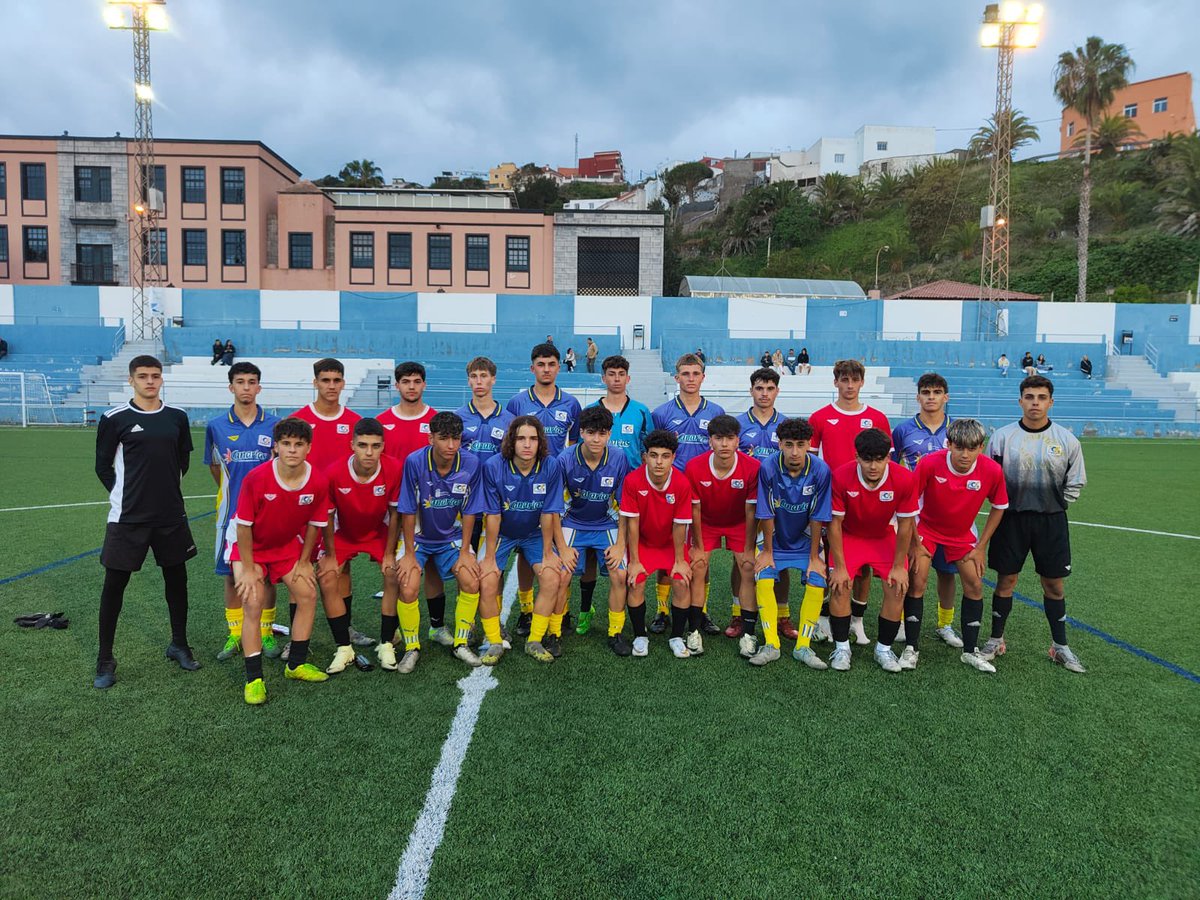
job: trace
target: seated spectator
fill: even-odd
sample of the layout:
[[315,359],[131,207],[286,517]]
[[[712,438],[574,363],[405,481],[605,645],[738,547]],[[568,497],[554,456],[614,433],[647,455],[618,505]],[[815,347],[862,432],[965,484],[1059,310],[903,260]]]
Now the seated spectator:
[[769,350],[764,350],[759,361],[761,367],[769,369],[772,368],[772,357]]
[[1044,374],[1053,371],[1053,366],[1048,364],[1043,354],[1039,354],[1035,366],[1036,374]]
[[1034,360],[1030,351],[1026,351],[1021,361],[1021,367],[1023,370],[1034,366]]
[[6,340],[0,337],[0,359],[4,359],[8,354],[8,344]]
[[781,349],[777,347],[772,356],[772,367],[781,377],[783,373],[783,355]]
[[706,366],[706,356],[700,348],[698,348],[694,351],[694,355],[701,361],[702,366]]
[[212,359],[210,365],[215,365],[219,362],[221,362],[224,354],[224,344],[219,339],[215,339],[212,348]]
[[800,374],[811,374],[811,368],[809,354],[806,347],[802,347],[797,360],[797,363],[801,371]]
[[227,366],[232,366],[236,350],[232,340],[227,340],[223,347],[221,359],[221,364]]
[[563,360],[566,366],[567,372],[573,372],[576,362],[576,356],[573,347],[568,347]]
[[1082,375],[1087,379],[1091,380],[1093,376],[1093,367],[1088,355],[1083,355],[1079,364],[1079,369]]
[[1001,371],[1001,376],[1006,378],[1011,364],[1009,359],[1005,353],[1001,353],[996,363],[997,368]]
[[790,374],[795,375],[796,373],[797,358],[795,353],[794,348],[790,348],[784,360],[784,363],[789,370]]

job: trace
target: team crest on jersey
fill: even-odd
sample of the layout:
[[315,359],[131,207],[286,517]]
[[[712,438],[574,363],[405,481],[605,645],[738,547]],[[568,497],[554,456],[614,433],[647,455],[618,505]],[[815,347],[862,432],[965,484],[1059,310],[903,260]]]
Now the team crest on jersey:
[[568,421],[568,415],[566,411],[560,410],[555,412],[554,416],[556,421],[563,422]]
[[426,434],[430,433],[429,422],[420,423],[419,429],[420,433]]
[[503,439],[505,433],[503,429],[496,427],[491,428],[491,436],[496,439]]
[[385,485],[375,485],[373,488],[373,495],[377,497],[384,496],[385,494]]
[[339,487],[338,490],[341,494],[345,495],[350,493],[351,488],[347,487]]
[[634,434],[634,427],[632,423],[623,423],[621,427],[622,434]]
[[866,429],[873,427],[873,420],[870,418],[863,417],[865,418],[860,419],[860,427]]
[[532,487],[532,493],[535,495],[546,495],[546,487],[547,487],[545,483],[535,483]]
[[464,483],[457,483],[452,485],[451,492],[456,495],[466,494],[468,489],[468,485]]
[[972,491],[977,491],[981,490],[981,480],[968,480],[966,483],[967,490]]
[[388,423],[384,423],[383,426],[387,431],[391,431],[396,427],[395,424]]
[[743,479],[733,479],[731,485],[733,489],[745,489],[745,483]]
[[1051,444],[1048,448],[1048,453],[1052,456],[1061,456],[1063,452],[1061,445],[1055,444]]
[[345,423],[340,423],[336,425],[336,430],[338,434],[350,434],[350,425]]
[[814,485],[807,484],[802,487],[802,496],[811,496],[814,492]]
[[890,491],[880,491],[879,497],[881,502],[892,502],[894,499],[894,492]]
[[615,481],[613,477],[609,476],[601,477],[601,487],[610,488],[614,486]]
[[770,436],[770,441],[777,444],[779,443],[779,439],[776,433],[772,432]]
[[259,446],[266,447],[270,447],[272,444],[272,437],[269,435],[259,435],[257,441]]
[[315,494],[300,494],[298,500],[299,505],[303,506],[312,504],[315,498]]
[[269,501],[273,501],[277,495],[273,493],[264,494],[265,499]]
[[671,493],[667,493],[665,496],[665,500],[667,504],[675,504],[675,495]]
[[706,429],[708,428],[710,420],[708,419],[700,419],[699,422],[700,427]]

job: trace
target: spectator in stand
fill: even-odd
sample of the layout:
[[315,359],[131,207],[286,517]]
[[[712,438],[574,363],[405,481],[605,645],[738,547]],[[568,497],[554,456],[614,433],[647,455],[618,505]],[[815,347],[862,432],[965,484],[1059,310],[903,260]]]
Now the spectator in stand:
[[549,334],[546,336],[545,343],[547,343],[553,345],[554,343],[553,336]]
[[235,346],[231,340],[227,340],[222,348],[221,365],[230,366],[233,364],[236,351]]
[[706,366],[706,356],[700,348],[697,348],[694,353],[700,361],[702,366]]
[[802,347],[797,360],[797,364],[801,370],[800,375],[811,374],[811,368],[809,354],[806,347]]
[[1079,364],[1079,369],[1081,373],[1086,379],[1091,380],[1093,376],[1093,367],[1088,355],[1083,355]]
[[224,344],[219,338],[214,340],[212,347],[212,359],[210,365],[215,365],[221,361],[224,354]]
[[1008,373],[1011,366],[1010,360],[1005,353],[1001,353],[996,363],[997,368],[1000,370],[1002,377],[1008,377]]
[[1,360],[7,357],[9,351],[8,344],[6,340],[0,337],[0,360]]
[[598,356],[598,347],[590,337],[587,340],[587,346],[585,354],[588,373],[595,373],[596,360]]
[[793,347],[789,349],[788,353],[784,360],[784,363],[789,370],[790,374],[795,375],[796,373],[797,358]]
[[1039,354],[1035,366],[1036,374],[1044,374],[1053,371],[1053,366],[1048,364],[1043,354]]
[[1027,350],[1021,360],[1021,367],[1023,370],[1034,366],[1034,360],[1031,352]]
[[760,358],[759,363],[762,368],[771,369],[773,365],[771,351],[769,349],[764,350]]
[[573,372],[577,359],[576,355],[572,347],[568,347],[563,360],[566,366],[568,372]]
[[783,373],[783,355],[781,349],[777,347],[772,356],[772,367],[781,377]]

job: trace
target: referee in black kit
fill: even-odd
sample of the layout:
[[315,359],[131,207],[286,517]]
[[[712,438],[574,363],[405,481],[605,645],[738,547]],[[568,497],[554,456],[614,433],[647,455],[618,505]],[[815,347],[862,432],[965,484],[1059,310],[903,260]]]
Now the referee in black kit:
[[99,614],[99,646],[94,688],[105,689],[114,685],[116,665],[112,647],[127,585],[133,572],[140,570],[149,550],[153,550],[156,564],[162,569],[171,628],[171,641],[164,655],[189,671],[201,668],[188,646],[186,632],[188,605],[186,562],[198,552],[187,522],[181,482],[188,469],[192,443],[188,417],[184,411],[167,405],[159,398],[163,382],[161,361],[152,356],[140,355],[129,361],[129,382],[135,394],[128,403],[106,411],[97,426],[96,473],[110,494],[110,510],[100,559],[105,571]]

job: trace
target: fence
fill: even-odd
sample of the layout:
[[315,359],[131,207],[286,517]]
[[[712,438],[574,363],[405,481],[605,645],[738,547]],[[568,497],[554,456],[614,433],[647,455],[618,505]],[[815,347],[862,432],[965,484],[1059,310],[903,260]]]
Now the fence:
[[46,376],[39,373],[13,372],[0,372],[0,424],[18,424],[24,427],[34,424],[52,425],[60,424]]

